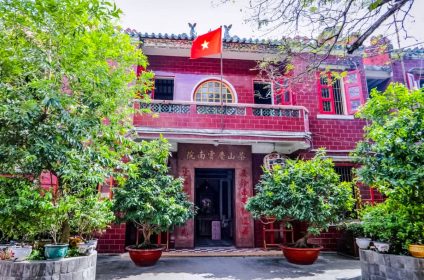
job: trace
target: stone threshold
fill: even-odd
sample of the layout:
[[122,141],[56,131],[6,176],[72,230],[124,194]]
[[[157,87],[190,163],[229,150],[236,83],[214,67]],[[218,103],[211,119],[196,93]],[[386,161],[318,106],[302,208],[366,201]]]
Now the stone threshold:
[[223,247],[198,247],[200,248],[188,249],[172,249],[168,251],[164,251],[162,256],[165,257],[248,257],[271,256],[282,256],[281,250],[277,249],[265,250],[261,248],[245,248]]
[[[245,248],[223,247],[199,247],[201,248],[187,249],[172,249],[163,252],[162,257],[223,257],[282,257],[283,255],[281,250],[274,248],[267,250],[260,248]],[[129,258],[128,253],[116,254],[108,253],[98,254],[104,256],[119,256],[122,258]],[[321,254],[336,254],[335,252],[329,251],[321,251]]]

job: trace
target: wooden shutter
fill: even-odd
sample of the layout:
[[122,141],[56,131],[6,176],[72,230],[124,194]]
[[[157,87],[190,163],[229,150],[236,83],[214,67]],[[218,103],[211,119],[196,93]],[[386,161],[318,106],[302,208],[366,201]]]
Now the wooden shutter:
[[335,114],[334,98],[333,87],[331,81],[331,73],[320,74],[322,73],[317,71],[316,75],[317,79],[317,88],[319,100],[319,112],[322,114]]
[[350,114],[356,113],[360,105],[364,104],[364,99],[361,80],[361,76],[359,70],[356,70],[348,72],[346,77],[344,77],[344,82],[345,96],[348,112]]

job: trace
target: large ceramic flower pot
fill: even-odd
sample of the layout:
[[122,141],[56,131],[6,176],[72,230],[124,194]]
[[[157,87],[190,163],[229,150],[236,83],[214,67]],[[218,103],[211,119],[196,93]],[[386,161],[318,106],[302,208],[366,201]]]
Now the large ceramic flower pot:
[[95,250],[95,246],[88,243],[79,243],[78,242],[77,247],[79,254],[89,256],[87,255],[91,255]]
[[381,242],[373,241],[374,246],[377,248],[378,252],[383,253],[387,253],[389,251],[390,247],[390,243],[385,242]]
[[132,261],[138,266],[144,267],[147,266],[151,266],[155,264],[160,258],[162,254],[162,252],[164,248],[163,247],[159,247],[154,249],[137,249],[133,247],[135,246],[129,246],[125,248],[129,253],[129,255]]
[[16,261],[22,261],[29,257],[32,251],[32,246],[13,246],[8,248],[13,252],[13,259]]
[[409,252],[413,257],[420,258],[424,258],[424,245],[412,244],[408,246],[408,250]]
[[45,254],[46,259],[51,260],[58,260],[64,258],[67,254],[69,246],[68,244],[47,244],[44,246],[45,252],[44,256]]
[[86,242],[86,243],[93,246],[95,250],[97,248],[98,240],[99,239],[91,239]]
[[323,247],[319,246],[311,248],[298,248],[281,245],[281,249],[282,249],[284,255],[288,261],[288,262],[296,264],[305,265],[313,264],[317,259],[321,249],[322,251]]

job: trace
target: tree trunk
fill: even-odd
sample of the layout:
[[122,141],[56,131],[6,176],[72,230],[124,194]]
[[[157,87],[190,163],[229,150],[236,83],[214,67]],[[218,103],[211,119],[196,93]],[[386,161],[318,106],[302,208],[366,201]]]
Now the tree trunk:
[[60,243],[64,244],[68,244],[70,235],[70,227],[68,219],[67,221],[66,219],[62,225],[62,227],[60,237]]
[[142,230],[143,234],[143,238],[144,238],[142,245],[147,246],[151,245],[150,238],[152,234],[152,231],[150,227],[148,226],[143,226]]
[[296,241],[294,247],[299,248],[307,248],[308,246],[307,242],[308,238],[310,238],[312,235],[310,233],[306,233],[304,236]]

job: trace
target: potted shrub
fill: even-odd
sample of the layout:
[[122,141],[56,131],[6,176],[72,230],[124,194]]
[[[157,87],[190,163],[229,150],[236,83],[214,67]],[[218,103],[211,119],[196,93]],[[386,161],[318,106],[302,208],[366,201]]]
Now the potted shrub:
[[112,203],[109,199],[100,199],[99,194],[90,191],[86,194],[83,194],[84,198],[79,200],[72,217],[70,221],[70,225],[73,231],[77,234],[77,238],[74,238],[74,244],[78,248],[80,253],[86,255],[90,254],[97,246],[97,240],[92,236],[101,234],[102,230],[106,229],[112,222],[115,218],[114,213],[111,211]]
[[362,223],[358,218],[353,220],[347,220],[338,225],[337,229],[341,231],[341,235],[337,242],[337,253],[346,256],[352,257],[359,260],[359,249],[368,249],[371,242],[371,238],[367,237],[364,233]]
[[148,142],[144,141],[140,143],[139,151],[132,155],[132,164],[137,170],[134,174],[127,179],[123,187],[114,189],[114,209],[118,214],[118,221],[133,222],[142,233],[143,237],[142,243],[126,247],[132,260],[137,266],[147,266],[154,265],[161,256],[163,248],[157,246],[151,243],[151,236],[167,230],[175,225],[179,225],[183,224],[194,215],[194,207],[192,203],[188,201],[187,197],[183,190],[183,182],[181,178],[175,178],[168,174],[167,160],[169,155],[169,145],[165,139],[161,138],[160,139]]
[[346,182],[340,183],[339,177],[335,171],[332,159],[325,157],[325,150],[319,150],[314,158],[310,160],[287,160],[285,166],[275,165],[272,170],[265,170],[259,182],[256,186],[256,195],[248,200],[246,209],[251,212],[253,217],[257,219],[264,216],[276,217],[280,221],[294,220],[308,223],[307,234],[292,244],[285,244],[281,246],[284,254],[289,262],[300,264],[311,264],[316,260],[322,247],[314,245],[308,243],[308,238],[319,233],[328,228],[330,224],[338,222],[343,216],[344,212],[353,209],[352,185]]
[[5,239],[19,241],[12,244],[7,244],[0,246],[3,248],[8,247],[13,253],[15,260],[23,260],[31,254],[32,248],[32,244],[38,234],[45,232],[45,224],[43,221],[48,214],[46,207],[51,203],[51,193],[47,192],[42,195],[40,189],[36,183],[24,178],[14,178],[0,177],[0,230],[3,234]]
[[368,249],[371,242],[371,238],[367,237],[364,231],[364,229],[361,221],[357,220],[355,220],[344,223],[343,229],[350,233],[353,237],[355,240],[356,245],[361,249]]
[[414,244],[409,244],[408,249],[409,253],[414,257],[420,258],[424,258],[424,243],[421,241],[423,240],[419,240]]
[[77,205],[78,205],[76,196],[71,195],[64,195],[45,205],[47,214],[42,220],[45,224],[48,233],[52,239],[53,243],[51,244],[45,244],[44,247],[45,258],[49,260],[58,260],[63,258],[67,255],[69,246],[69,237],[70,227],[69,223],[71,214]]
[[377,251],[384,253],[407,254],[411,244],[419,243],[423,235],[424,227],[424,221],[420,218],[424,210],[424,206],[422,205],[415,206],[410,204],[409,205],[405,205],[389,197],[385,202],[374,205],[367,205],[361,212],[361,218],[365,233],[373,238],[373,244]]
[[383,252],[387,253],[389,251],[391,242],[395,239],[397,230],[400,225],[398,220],[397,213],[389,211],[388,203],[381,203],[376,205],[369,205],[365,206],[361,213],[362,217],[362,221],[365,233],[372,237],[374,246],[379,252]]

